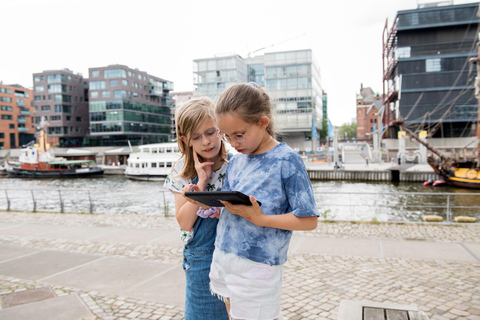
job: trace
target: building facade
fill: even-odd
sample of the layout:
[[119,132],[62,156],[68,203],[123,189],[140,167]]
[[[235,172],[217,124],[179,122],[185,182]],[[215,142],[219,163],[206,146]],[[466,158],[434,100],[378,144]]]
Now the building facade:
[[[474,77],[471,72],[468,60],[477,56],[478,29],[480,18],[477,14],[479,7],[478,3],[470,4],[438,6],[421,6],[414,10],[399,11],[393,26],[388,32],[384,31],[384,88],[386,111],[389,115],[385,120],[386,124],[398,117],[416,130],[423,129],[428,131],[429,136],[438,138],[449,137],[467,137],[471,135],[478,113],[478,104],[474,94]],[[390,137],[395,137],[395,131],[389,130]]]
[[286,142],[292,147],[301,150],[315,149],[318,145],[319,132],[322,128],[323,108],[319,68],[311,50],[291,51],[267,53],[261,56],[250,57],[244,59],[237,55],[225,56],[194,60],[194,89],[200,95],[207,95],[215,100],[223,90],[236,83],[254,81],[265,89],[273,102],[276,113],[275,118],[275,123],[281,134],[277,136],[278,140]]
[[356,112],[357,134],[357,140],[361,141],[366,140],[371,140],[373,133],[377,130],[382,130],[382,114],[378,111],[381,111],[383,104],[383,100],[380,94],[376,93],[369,87],[365,87],[365,89],[361,83],[360,91],[357,95],[356,100]]
[[173,100],[169,93],[173,88],[173,82],[168,81],[139,70],[122,65],[110,65],[106,67],[89,68],[89,105],[90,133],[85,142],[85,146],[118,146],[137,145],[170,141],[171,132],[170,127],[170,109],[173,105]]
[[35,132],[34,115],[32,101],[32,90],[23,87],[19,85],[5,85],[0,82],[0,149],[12,149],[19,148],[23,145],[35,140]]
[[64,69],[60,70],[51,70],[33,74],[33,78],[34,90],[33,91],[34,99],[33,103],[35,115],[35,122],[38,126],[44,116],[48,122],[47,130],[47,142],[52,147],[77,147],[82,146],[83,140],[88,132],[89,121],[88,116],[88,98],[86,94],[86,81],[80,73],[75,74],[70,69]]

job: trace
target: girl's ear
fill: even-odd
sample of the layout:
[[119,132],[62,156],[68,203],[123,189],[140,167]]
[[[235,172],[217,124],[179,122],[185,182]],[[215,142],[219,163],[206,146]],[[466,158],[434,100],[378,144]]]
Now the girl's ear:
[[188,146],[187,140],[185,136],[183,135],[181,135],[180,138],[184,144]]
[[258,122],[263,129],[266,129],[270,121],[270,119],[266,116],[265,115],[260,118],[259,122]]

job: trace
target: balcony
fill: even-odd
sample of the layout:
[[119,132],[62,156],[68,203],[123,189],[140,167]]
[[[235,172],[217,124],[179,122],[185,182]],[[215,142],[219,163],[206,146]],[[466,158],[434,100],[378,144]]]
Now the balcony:
[[164,95],[163,88],[159,86],[153,85],[150,86],[150,92],[149,90],[150,95],[157,96],[162,96]]
[[20,113],[20,115],[24,115],[29,116],[31,115],[31,112],[28,110],[21,110]]
[[17,121],[19,124],[25,124],[26,123],[26,119],[22,118],[18,118]]
[[18,127],[18,132],[28,132],[29,130],[29,128],[23,127]]

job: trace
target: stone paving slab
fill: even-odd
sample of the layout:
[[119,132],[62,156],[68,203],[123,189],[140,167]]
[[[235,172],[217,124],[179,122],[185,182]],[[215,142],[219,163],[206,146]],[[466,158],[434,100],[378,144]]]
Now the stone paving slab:
[[306,238],[297,250],[298,254],[307,253],[315,254],[336,255],[365,256],[370,257],[380,257],[378,240],[350,239],[316,237],[314,238]]
[[0,319],[5,320],[50,320],[54,319],[57,320],[81,320],[97,319],[90,311],[78,296],[78,295],[73,294],[65,296],[50,299],[39,302],[35,302],[27,304],[0,310]]
[[51,226],[49,225],[35,224],[21,224],[23,225],[19,225],[8,228],[3,229],[1,233],[5,235],[10,235],[29,236],[33,236],[38,235],[44,233],[48,233],[51,228]]
[[21,247],[8,245],[0,244],[0,263],[23,256],[38,252],[38,250],[26,247]]
[[37,280],[45,277],[92,261],[101,258],[98,256],[56,251],[40,251],[31,255],[23,256],[0,264],[0,274],[25,279]]
[[92,262],[83,266],[71,269],[56,275],[52,275],[47,278],[42,279],[42,281],[53,284],[70,287],[74,287],[86,290],[97,291],[112,294],[123,294],[133,287],[146,280],[163,274],[163,271],[170,269],[173,265],[161,263],[122,258],[106,257]]
[[95,228],[83,226],[54,225],[45,232],[36,234],[33,236],[48,238],[76,240],[80,240],[93,238],[105,235],[118,230],[118,228],[108,227],[99,227]]
[[470,243],[463,243],[463,244],[470,253],[471,254],[475,256],[478,262],[479,261],[480,263],[480,244]]
[[115,229],[114,231],[101,235],[95,237],[94,240],[104,242],[120,242],[141,243],[145,243],[150,242],[156,240],[167,234],[172,232],[165,229]]
[[468,262],[478,262],[463,246],[457,243],[437,243],[418,241],[402,241],[382,240],[382,250],[385,257],[399,258],[421,260],[448,260]]
[[185,274],[180,263],[178,265],[166,270],[166,272],[145,280],[138,285],[132,287],[123,293],[125,295],[131,297],[180,306],[183,306],[185,302],[185,288],[186,284],[185,279]]

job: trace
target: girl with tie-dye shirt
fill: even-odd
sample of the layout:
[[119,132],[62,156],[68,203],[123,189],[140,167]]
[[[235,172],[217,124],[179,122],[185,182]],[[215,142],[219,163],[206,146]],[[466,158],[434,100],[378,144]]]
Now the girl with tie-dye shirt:
[[[220,135],[234,147],[239,153],[230,160],[226,174],[226,180],[221,190],[241,191],[249,196],[253,206],[235,205],[225,202],[217,229],[217,235],[210,274],[210,289],[226,303],[231,319],[277,319],[281,317],[280,302],[283,265],[287,259],[287,252],[293,230],[311,230],[316,228],[318,220],[318,212],[314,199],[312,187],[302,160],[296,152],[284,143],[280,143],[274,139],[274,131],[271,102],[264,90],[255,83],[233,85],[221,94],[216,107],[216,120]],[[256,199],[262,203],[261,208]]]

